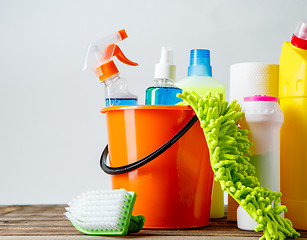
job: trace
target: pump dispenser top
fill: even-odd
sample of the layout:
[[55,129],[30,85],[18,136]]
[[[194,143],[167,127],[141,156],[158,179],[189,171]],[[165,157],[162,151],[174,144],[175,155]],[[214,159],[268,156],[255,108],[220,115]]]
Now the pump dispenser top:
[[167,47],[163,47],[161,51],[161,57],[159,63],[158,62],[155,66],[155,73],[154,78],[157,79],[170,79],[174,81],[176,78],[176,65],[173,65],[173,51],[172,49]]

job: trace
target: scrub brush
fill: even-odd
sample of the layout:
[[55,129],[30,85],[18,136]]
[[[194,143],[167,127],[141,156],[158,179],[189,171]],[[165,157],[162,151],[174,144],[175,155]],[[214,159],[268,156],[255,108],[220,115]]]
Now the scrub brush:
[[119,190],[103,191],[93,191],[82,194],[69,203],[65,213],[66,216],[71,222],[76,229],[83,233],[93,235],[124,235],[128,233],[134,233],[140,231],[144,224],[145,219],[143,215],[132,216],[132,212],[136,198],[136,194],[133,192],[129,192],[124,189],[117,189]]
[[252,144],[248,139],[248,130],[240,129],[236,123],[244,113],[240,111],[240,105],[233,101],[230,105],[223,98],[222,93],[212,97],[211,92],[202,98],[194,92],[190,93],[185,91],[181,94],[176,95],[185,101],[180,104],[190,105],[194,110],[199,120],[205,136],[209,149],[211,166],[215,175],[215,180],[220,182],[223,191],[227,191],[246,211],[259,225],[255,228],[255,232],[262,231],[264,235],[259,239],[284,239],[288,237],[295,238],[301,235],[293,229],[291,221],[279,215],[287,210],[286,206],[279,206],[281,193],[273,192],[261,186],[255,174],[255,168],[250,162],[250,153],[249,148]]

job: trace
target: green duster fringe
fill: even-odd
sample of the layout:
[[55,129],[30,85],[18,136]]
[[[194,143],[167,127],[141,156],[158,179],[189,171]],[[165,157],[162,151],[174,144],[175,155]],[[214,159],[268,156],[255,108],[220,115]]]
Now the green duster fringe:
[[202,98],[194,92],[190,93],[185,91],[181,94],[176,95],[183,100],[182,104],[191,106],[194,110],[199,120],[207,142],[210,154],[210,160],[213,171],[215,175],[215,180],[220,182],[223,191],[227,191],[246,211],[259,225],[255,229],[256,232],[263,231],[263,236],[259,239],[284,239],[288,237],[293,238],[299,237],[301,235],[293,229],[291,221],[288,219],[280,217],[280,214],[287,211],[286,206],[279,205],[282,194],[261,187],[259,181],[255,175],[255,168],[250,162],[250,153],[249,149],[252,143],[248,139],[248,130],[243,130],[238,127],[237,122],[244,113],[240,111],[240,106],[235,100],[229,104],[223,98],[223,94],[218,94],[214,96],[210,93]]

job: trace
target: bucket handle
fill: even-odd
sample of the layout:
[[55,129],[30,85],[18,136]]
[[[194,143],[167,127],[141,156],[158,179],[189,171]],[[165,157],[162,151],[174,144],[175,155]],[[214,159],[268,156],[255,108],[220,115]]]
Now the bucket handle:
[[105,173],[112,175],[117,175],[129,172],[134,170],[148,163],[160,155],[168,149],[182,137],[194,124],[198,119],[196,115],[196,113],[187,124],[175,135],[168,141],[156,150],[145,157],[137,161],[127,165],[119,167],[111,167],[106,165],[107,156],[109,152],[108,150],[108,146],[107,144],[103,151],[100,160],[100,166]]

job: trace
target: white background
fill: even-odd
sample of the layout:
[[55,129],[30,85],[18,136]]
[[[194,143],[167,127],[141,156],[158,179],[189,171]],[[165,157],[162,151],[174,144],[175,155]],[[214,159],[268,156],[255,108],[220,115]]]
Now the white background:
[[186,76],[189,59],[189,50],[193,48],[206,48],[211,50],[213,73],[214,77],[229,87],[229,67],[232,63],[251,61],[278,63],[282,43],[289,40],[296,26],[301,19],[307,18],[307,1],[303,0],[217,0],[213,1],[197,0],[178,1],[156,0],[152,1],[140,0],[105,1],[93,0],[84,1],[70,0],[34,1],[0,0],[0,119],[0,204],[65,203],[80,193],[91,189],[111,189],[110,177],[104,174],[99,168],[98,161],[103,147],[107,142],[105,119],[100,110],[104,105],[103,87],[93,73],[81,71],[87,47],[90,42],[124,28],[130,37],[118,45],[130,59],[139,63],[138,67],[127,66],[115,60],[122,73],[129,81],[129,89],[139,96],[139,103],[143,105],[145,90],[152,82],[155,63],[159,60],[161,46],[171,46],[175,52],[174,59],[177,66],[177,80]]

